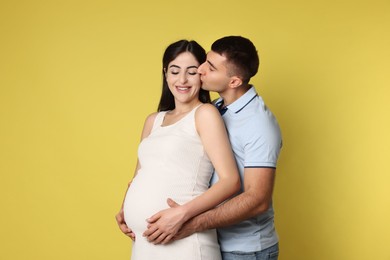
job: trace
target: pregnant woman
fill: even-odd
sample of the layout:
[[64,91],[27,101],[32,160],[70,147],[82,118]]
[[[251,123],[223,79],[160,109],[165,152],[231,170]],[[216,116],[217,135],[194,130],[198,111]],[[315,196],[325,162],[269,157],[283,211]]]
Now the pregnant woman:
[[[142,236],[147,227],[147,219],[157,212],[161,221],[169,224],[169,229],[159,234],[158,240],[163,242],[175,235],[183,223],[189,219],[209,209],[217,206],[237,192],[240,186],[239,176],[224,124],[217,109],[210,102],[209,92],[201,89],[201,80],[197,70],[198,66],[206,60],[206,52],[197,42],[182,40],[168,46],[163,55],[163,89],[157,112],[148,116],[145,122],[138,151],[138,160],[134,177],[129,186],[121,210],[116,216],[118,224],[123,232],[134,240],[132,248],[132,260],[159,260],[174,259],[197,260],[216,260],[221,258],[215,230],[208,230],[165,245],[156,245],[148,242],[146,238]],[[214,170],[219,178],[219,182],[209,188],[209,182]],[[169,197],[182,205],[174,208],[168,208],[166,201]]]

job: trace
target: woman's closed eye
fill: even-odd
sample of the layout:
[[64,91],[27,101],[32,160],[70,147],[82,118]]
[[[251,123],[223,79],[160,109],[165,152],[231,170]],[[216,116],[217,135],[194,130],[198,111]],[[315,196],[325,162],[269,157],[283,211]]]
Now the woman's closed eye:
[[197,69],[192,69],[188,71],[189,76],[190,75],[194,75],[198,74],[197,71]]
[[180,71],[178,70],[170,70],[170,73],[174,75],[178,75]]

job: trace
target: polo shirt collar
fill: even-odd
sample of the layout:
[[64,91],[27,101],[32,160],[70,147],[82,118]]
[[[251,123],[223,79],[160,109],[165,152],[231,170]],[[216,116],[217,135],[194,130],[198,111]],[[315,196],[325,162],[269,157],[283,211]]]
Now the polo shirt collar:
[[[251,84],[251,88],[243,95],[238,99],[231,104],[227,106],[228,110],[232,111],[236,113],[240,112],[243,108],[249,104],[257,95],[257,93],[254,86],[252,85]],[[222,98],[219,98],[216,102],[216,104],[219,104],[221,101],[222,103]]]

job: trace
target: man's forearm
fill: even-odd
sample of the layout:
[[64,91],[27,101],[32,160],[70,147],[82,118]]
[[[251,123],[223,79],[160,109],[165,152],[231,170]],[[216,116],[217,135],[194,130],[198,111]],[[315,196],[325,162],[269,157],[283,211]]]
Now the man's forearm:
[[[269,209],[272,198],[273,185],[275,177],[275,170],[271,168],[245,168],[244,192],[227,201],[218,207],[205,212],[191,219],[184,224],[175,239],[180,239],[188,236],[196,232],[200,232],[208,229],[219,228],[233,225],[263,213]],[[169,205],[172,207],[175,205]]]
[[268,203],[259,203],[259,199],[254,196],[248,192],[245,192],[229,200],[223,204],[216,208],[210,210],[199,215],[190,221],[193,223],[189,223],[196,232],[204,231],[208,229],[226,227],[235,224],[264,212],[268,209]]

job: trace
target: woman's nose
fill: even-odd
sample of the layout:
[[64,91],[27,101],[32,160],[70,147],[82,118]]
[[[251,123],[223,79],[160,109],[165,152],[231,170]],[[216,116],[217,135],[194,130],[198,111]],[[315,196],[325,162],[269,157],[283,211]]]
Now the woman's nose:
[[187,82],[187,74],[185,73],[181,73],[180,76],[179,81],[180,79],[180,83],[184,83]]

